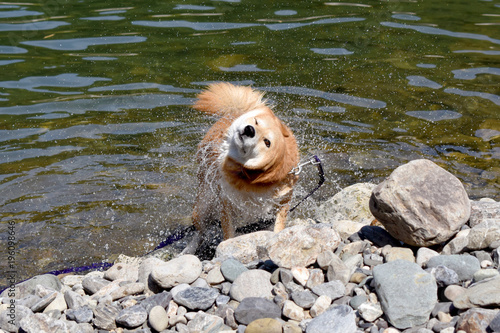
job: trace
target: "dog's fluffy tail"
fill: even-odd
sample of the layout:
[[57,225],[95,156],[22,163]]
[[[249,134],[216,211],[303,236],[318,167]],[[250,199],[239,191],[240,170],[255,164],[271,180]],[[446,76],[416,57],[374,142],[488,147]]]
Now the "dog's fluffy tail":
[[263,98],[264,93],[259,92],[254,90],[250,87],[238,86],[228,83],[215,83],[217,84],[212,84],[205,90],[197,96],[199,100],[192,106],[196,109],[211,114],[220,116],[231,115],[238,116],[260,107],[266,106],[266,102]]

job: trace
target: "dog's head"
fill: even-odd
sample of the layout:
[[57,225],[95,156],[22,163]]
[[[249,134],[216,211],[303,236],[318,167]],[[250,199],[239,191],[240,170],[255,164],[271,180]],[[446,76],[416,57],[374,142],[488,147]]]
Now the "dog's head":
[[234,121],[230,127],[226,137],[226,143],[228,146],[228,152],[226,157],[241,167],[243,175],[247,177],[254,183],[267,183],[282,180],[296,164],[298,159],[298,152],[294,136],[288,127],[281,122],[267,106],[262,106],[252,111],[245,113]]

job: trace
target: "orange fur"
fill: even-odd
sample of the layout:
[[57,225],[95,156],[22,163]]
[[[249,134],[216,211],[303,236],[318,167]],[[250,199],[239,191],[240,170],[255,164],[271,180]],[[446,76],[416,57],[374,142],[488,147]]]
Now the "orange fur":
[[289,172],[298,164],[299,154],[295,138],[291,130],[276,117],[263,99],[263,94],[248,87],[235,86],[228,83],[211,84],[208,89],[199,94],[193,108],[221,117],[209,130],[199,145],[197,154],[199,186],[197,197],[193,212],[193,222],[197,229],[203,232],[207,224],[216,219],[220,219],[225,239],[235,236],[236,222],[255,223],[260,218],[276,217],[275,231],[283,230],[292,194],[292,189],[299,177]]

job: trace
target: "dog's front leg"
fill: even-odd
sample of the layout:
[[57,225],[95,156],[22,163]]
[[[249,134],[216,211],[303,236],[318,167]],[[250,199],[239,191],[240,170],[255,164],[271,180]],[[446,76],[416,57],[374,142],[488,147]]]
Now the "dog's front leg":
[[276,233],[281,231],[285,228],[285,224],[288,213],[290,206],[288,202],[280,207],[276,216],[274,231]]
[[223,232],[223,236],[224,240],[235,237],[235,229],[231,219],[231,205],[227,200],[223,200],[222,204],[221,221],[221,227]]

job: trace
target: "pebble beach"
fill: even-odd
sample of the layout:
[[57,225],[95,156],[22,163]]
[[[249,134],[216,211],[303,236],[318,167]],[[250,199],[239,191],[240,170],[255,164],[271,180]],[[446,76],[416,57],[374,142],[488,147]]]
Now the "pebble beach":
[[16,285],[12,298],[7,288],[0,296],[0,332],[55,333],[128,332],[147,333],[151,332],[172,333],[176,332],[317,333],[487,333],[500,332],[500,203],[488,198],[470,200],[460,180],[431,161],[415,160],[399,167],[381,184],[361,183],[347,187],[319,205],[313,217],[288,221],[287,228],[277,234],[264,230],[238,236],[220,243],[211,260],[203,260],[193,255],[171,255],[166,248],[139,259],[121,255],[107,271],[92,271],[85,274],[40,275]]

